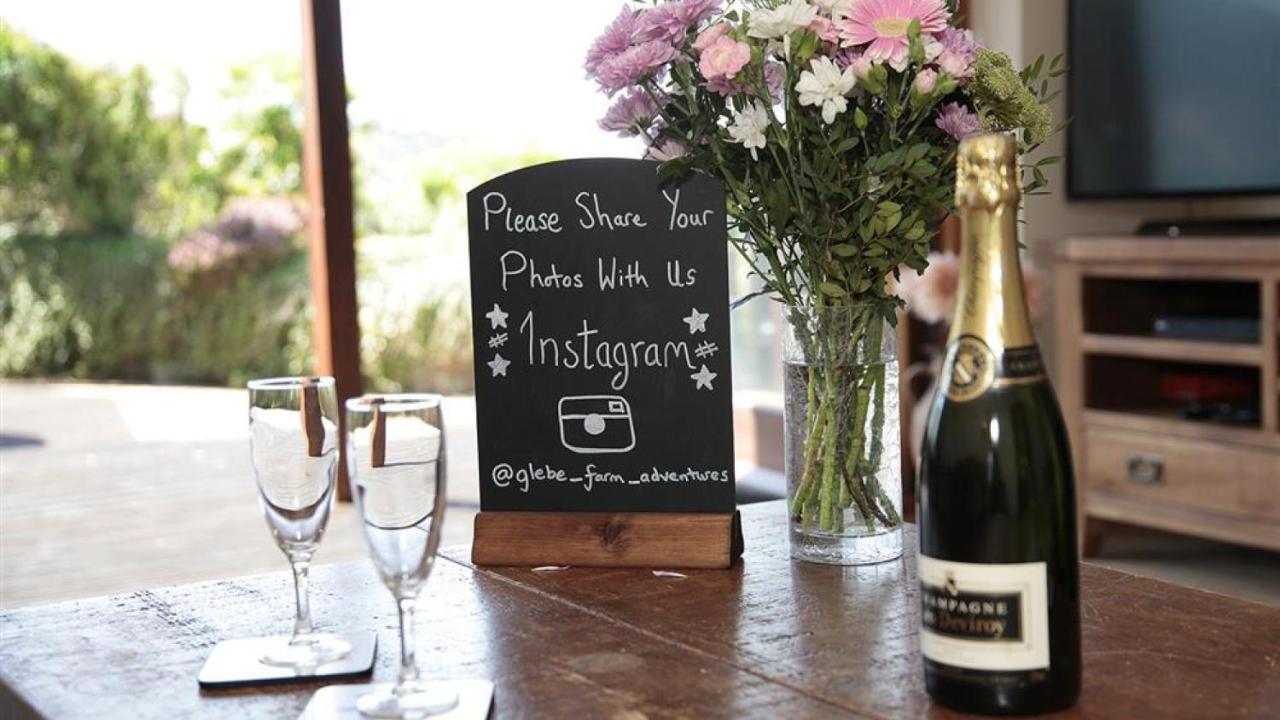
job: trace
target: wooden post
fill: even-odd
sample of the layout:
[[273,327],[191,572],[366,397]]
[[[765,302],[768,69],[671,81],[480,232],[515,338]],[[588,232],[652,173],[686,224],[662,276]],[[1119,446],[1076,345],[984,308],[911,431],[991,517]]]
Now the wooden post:
[[[313,305],[313,342],[317,373],[334,376],[339,403],[361,394],[355,267],[353,197],[339,0],[302,0],[304,100],[305,104],[303,164],[310,216],[308,225],[311,293]],[[339,498],[350,500],[344,462],[340,462]]]

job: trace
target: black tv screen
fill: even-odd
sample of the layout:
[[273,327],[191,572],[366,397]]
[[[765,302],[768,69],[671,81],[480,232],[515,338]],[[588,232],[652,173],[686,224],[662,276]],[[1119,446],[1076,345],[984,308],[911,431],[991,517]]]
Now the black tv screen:
[[1280,193],[1280,0],[1071,0],[1069,12],[1069,72],[1068,193],[1073,198],[1134,197]]

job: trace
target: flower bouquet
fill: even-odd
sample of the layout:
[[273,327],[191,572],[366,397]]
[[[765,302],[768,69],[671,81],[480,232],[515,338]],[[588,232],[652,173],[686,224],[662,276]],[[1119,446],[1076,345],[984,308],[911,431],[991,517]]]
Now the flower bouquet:
[[[1025,156],[1053,132],[1048,78],[1065,72],[1059,57],[1046,65],[1043,57],[1019,73],[1005,54],[984,48],[970,31],[957,28],[954,3],[941,0],[763,0],[725,5],[719,0],[669,0],[624,8],[587,51],[586,71],[614,101],[600,124],[605,129],[640,138],[665,175],[708,172],[725,182],[732,242],[760,281],[760,292],[784,304],[789,330],[785,349],[787,465],[793,556],[819,561],[853,563],[887,560],[901,553],[897,363],[892,330],[901,301],[894,295],[900,267],[923,271],[937,222],[952,208],[957,141],[980,130],[1014,132]],[[1046,184],[1040,168],[1057,158],[1044,158],[1024,168],[1025,192],[1033,193]]]

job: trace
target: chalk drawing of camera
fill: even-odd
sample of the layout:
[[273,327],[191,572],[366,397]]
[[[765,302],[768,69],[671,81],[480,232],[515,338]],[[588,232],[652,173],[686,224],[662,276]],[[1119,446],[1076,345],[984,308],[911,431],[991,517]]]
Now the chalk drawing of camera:
[[560,399],[558,411],[561,441],[565,448],[580,454],[626,453],[635,447],[635,437],[630,405],[624,397],[610,395],[566,396]]

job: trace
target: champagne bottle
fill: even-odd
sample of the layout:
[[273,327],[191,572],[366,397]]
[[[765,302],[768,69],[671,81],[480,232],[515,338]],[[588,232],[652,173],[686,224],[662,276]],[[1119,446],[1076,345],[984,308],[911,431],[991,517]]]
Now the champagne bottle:
[[997,714],[1045,713],[1072,705],[1079,694],[1081,669],[1075,501],[1071,452],[1057,400],[1047,378],[1026,307],[1016,235],[1019,198],[1016,147],[1011,135],[988,134],[966,138],[959,147],[956,200],[962,219],[962,263],[957,300],[938,392],[932,404],[921,455],[917,499],[919,541],[918,570],[922,602],[921,645],[927,690],[936,702],[964,711]]

